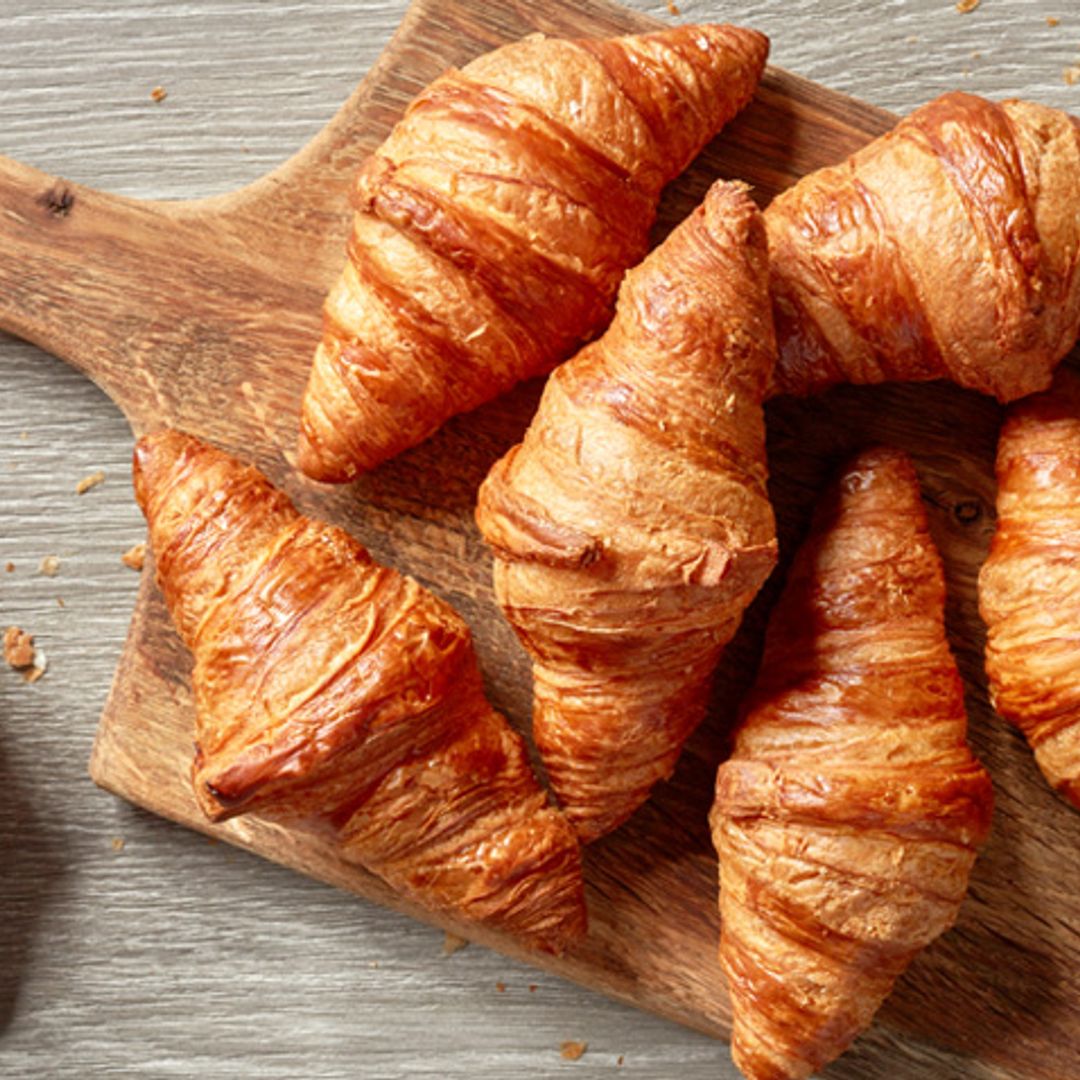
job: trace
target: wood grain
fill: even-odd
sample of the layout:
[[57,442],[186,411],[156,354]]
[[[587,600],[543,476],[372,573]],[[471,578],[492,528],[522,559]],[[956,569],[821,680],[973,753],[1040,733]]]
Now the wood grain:
[[[325,134],[284,169],[240,193],[194,204],[140,204],[74,187],[6,162],[0,172],[5,254],[0,260],[0,324],[56,351],[93,376],[120,403],[138,431],[167,421],[250,453],[308,510],[347,526],[386,561],[412,572],[456,603],[476,629],[494,698],[520,723],[528,716],[527,668],[491,603],[486,558],[471,525],[472,494],[491,461],[520,434],[536,399],[535,385],[451,425],[438,438],[345,491],[325,492],[296,478],[285,461],[322,292],[337,270],[348,218],[341,195],[358,158],[380,139],[406,100],[444,65],[532,28],[540,13],[522,4],[495,11],[443,4],[414,6],[394,45]],[[865,438],[887,438],[912,449],[920,463],[953,586],[952,630],[972,693],[975,744],[1000,781],[998,823],[959,929],[921,960],[887,1009],[870,1045],[885,1055],[897,1036],[927,1036],[974,1058],[968,1075],[1064,1076],[1077,1055],[1075,963],[1069,961],[1080,881],[1052,853],[1076,848],[1076,824],[1041,786],[1022,746],[985,708],[973,584],[986,539],[992,494],[989,465],[997,416],[993,405],[946,388],[924,387],[833,394],[822,407],[777,402],[770,417],[776,494],[787,540],[799,532],[814,494],[837,455]],[[723,1031],[727,1011],[713,958],[713,868],[703,814],[730,704],[753,667],[766,597],[724,665],[711,720],[695,739],[677,776],[627,829],[589,854],[595,929],[588,946],[556,967],[570,976],[704,1029]],[[133,627],[106,714],[97,756],[99,778],[165,815],[194,822],[186,785],[191,720],[186,657],[169,629],[153,587],[144,581]],[[758,185],[763,200],[807,169],[836,159],[888,124],[887,116],[774,72],[756,105],[670,194],[662,219],[676,221],[716,174],[740,175]],[[237,822],[223,834],[336,883],[390,903],[378,884],[269,825]],[[546,5],[541,26],[554,32],[609,32],[645,25],[640,17],[592,3],[569,11]],[[934,1057],[923,1075],[942,1075],[942,1057]],[[167,271],[170,296],[161,304],[159,276]]]

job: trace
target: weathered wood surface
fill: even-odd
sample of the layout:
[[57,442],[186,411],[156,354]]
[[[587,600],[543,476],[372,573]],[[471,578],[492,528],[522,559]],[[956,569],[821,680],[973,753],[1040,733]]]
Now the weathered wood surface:
[[[9,165],[0,168],[0,202],[10,215],[0,227],[0,320],[91,372],[124,407],[137,430],[167,420],[253,454],[307,509],[345,524],[386,560],[417,575],[456,604],[475,627],[494,697],[521,724],[528,714],[527,668],[491,603],[485,556],[470,523],[472,492],[489,464],[522,430],[538,390],[533,386],[452,425],[432,443],[383,468],[349,491],[327,492],[299,480],[281,455],[291,447],[293,417],[324,285],[337,270],[347,218],[339,200],[358,155],[378,140],[406,98],[444,65],[544,19],[555,32],[622,30],[628,17],[595,5],[475,5],[482,15],[459,18],[460,6],[444,3],[424,8],[397,40],[400,60],[380,63],[334,128],[273,181],[200,204],[143,206],[103,196]],[[988,533],[995,409],[990,403],[939,387],[840,393],[812,408],[777,402],[771,416],[775,486],[788,540],[798,533],[815,490],[840,452],[865,438],[888,438],[912,449],[920,464],[953,585],[952,630],[972,695],[973,740],[998,781],[1000,813],[958,930],[919,961],[858,1051],[833,1070],[834,1076],[1066,1076],[1080,1059],[1080,993],[1075,976],[1080,875],[1067,858],[1080,838],[1075,817],[1043,790],[1021,743],[990,716],[981,679],[973,581]],[[730,706],[752,668],[767,596],[724,666],[713,717],[693,742],[675,779],[633,823],[589,855],[594,937],[555,970],[704,1029],[723,1029],[726,1005],[713,955],[713,862],[702,817]],[[98,778],[161,814],[195,822],[184,778],[190,745],[187,661],[166,623],[154,588],[146,582],[97,748]],[[775,77],[757,105],[672,192],[664,216],[675,220],[719,171],[754,180],[764,197],[806,168],[834,159],[882,124],[883,116]],[[228,838],[390,903],[379,883],[335,863],[331,855],[273,828],[241,820],[219,831]],[[36,886],[60,881],[67,843],[12,851],[15,902],[28,938]],[[59,801],[33,809],[16,781],[3,821],[27,820],[30,837],[50,835],[41,823],[67,814]],[[697,1057],[716,1076],[723,1056],[690,1042],[644,1075],[667,1074]],[[27,940],[2,939],[12,987],[30,958]],[[356,1057],[351,1071],[367,1076],[407,1066],[389,1050],[369,1069]],[[222,849],[198,854],[199,874],[215,875],[228,865]],[[217,904],[235,904],[242,935],[246,890],[219,888]],[[412,1032],[404,1001],[386,1021]],[[22,425],[5,399],[12,446]],[[94,624],[86,593],[79,637]],[[308,179],[297,197],[287,187],[306,167]],[[63,677],[80,681],[78,661],[71,655]],[[371,973],[336,971],[331,980],[364,979]],[[4,703],[33,692],[5,685]],[[564,1026],[547,1041],[588,1034]],[[458,1045],[458,1067],[464,1076],[469,1047]],[[18,274],[10,275],[12,243],[18,244]],[[813,117],[839,109],[824,130]],[[203,1041],[207,1029],[190,1025],[189,1037]],[[205,941],[193,921],[187,941]],[[646,1022],[627,1018],[625,1035]],[[200,1052],[187,1050],[190,1071]]]

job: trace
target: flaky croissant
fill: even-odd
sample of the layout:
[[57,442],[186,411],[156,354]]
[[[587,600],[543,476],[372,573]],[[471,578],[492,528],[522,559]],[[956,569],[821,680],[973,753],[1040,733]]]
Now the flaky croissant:
[[1051,392],[1021,401],[1010,410],[1000,437],[997,459],[997,529],[979,577],[979,607],[987,628],[986,665],[991,697],[998,713],[1021,728],[1034,750],[1036,760],[1050,784],[1080,810],[1080,514],[1080,378],[1073,371],[1060,369]]
[[1054,367],[1075,343],[1080,327],[1080,122],[1055,109],[1021,101],[991,102],[967,93],[949,93],[926,105],[840,165],[815,172],[775,199],[766,212],[779,354],[774,386],[777,393],[809,394],[841,382],[862,383],[945,378],[1006,402],[1049,387]]
[[915,471],[901,452],[875,448],[856,457],[819,509],[810,537],[798,553],[769,626],[761,672],[745,704],[732,758],[719,768],[711,825],[720,862],[721,960],[732,999],[734,1061],[750,1080],[792,1080],[807,1077],[840,1054],[865,1027],[913,957],[953,923],[965,894],[977,847],[988,831],[992,801],[990,779],[968,749],[962,685],[944,634],[944,572],[929,535]]
[[767,494],[762,398],[775,357],[767,291],[767,257],[760,215],[743,189],[717,183],[697,210],[623,282],[615,319],[604,336],[554,371],[524,441],[496,464],[480,489],[476,521],[494,551],[496,597],[534,660],[534,735],[556,794],[582,840],[593,840],[620,825],[672,770],[686,738],[704,715],[710,677],[745,608],[775,565],[775,523]]
[[451,608],[412,580],[374,562],[362,546],[341,530],[301,515],[258,471],[189,436],[169,431],[140,439],[134,454],[136,496],[147,518],[160,586],[180,636],[193,653],[197,733],[193,780],[199,805],[213,821],[250,811],[334,828],[344,854],[416,901],[509,931],[534,947],[556,951],[585,929],[579,846],[563,817],[548,805],[528,763],[522,741],[486,701],[468,629]]
[[473,409],[527,378],[545,373],[605,326],[623,272],[644,257],[660,191],[752,96],[768,53],[768,39],[754,31],[704,24],[615,39],[566,41],[536,35],[493,51],[441,76],[418,96],[384,144],[361,168],[354,193],[355,217],[346,266],[324,305],[324,336],[318,347],[302,407],[299,464],[316,480],[343,481],[428,438],[452,415]]

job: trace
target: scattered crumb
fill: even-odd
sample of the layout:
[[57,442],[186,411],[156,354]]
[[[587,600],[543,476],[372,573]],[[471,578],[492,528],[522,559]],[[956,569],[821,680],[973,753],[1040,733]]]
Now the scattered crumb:
[[1060,19],[1056,17],[1052,16],[1046,16],[1046,24],[1050,27],[1057,27],[1060,23]]
[[167,98],[167,90],[162,86],[159,85],[154,87],[150,93],[150,98],[156,103],[161,103]]
[[60,558],[54,555],[46,555],[41,561],[39,567],[39,573],[42,575],[52,577],[56,576],[60,567]]
[[56,602],[60,608],[65,608],[65,602],[61,596],[56,596]]
[[588,1042],[580,1041],[565,1041],[561,1044],[560,1051],[561,1057],[566,1060],[575,1061],[581,1058],[587,1050]]
[[538,988],[538,984],[528,984],[528,993],[535,993]]
[[906,39],[907,43],[912,44],[918,43],[920,39],[918,35],[909,35]]
[[10,667],[20,672],[27,683],[34,683],[42,677],[47,669],[47,662],[42,652],[34,648],[32,636],[14,625],[6,629],[3,641],[4,657]]
[[618,1067],[622,1067],[624,1064],[624,1055],[619,1055],[616,1063]]
[[123,553],[120,557],[121,562],[126,566],[135,571],[140,571],[144,568],[146,546],[145,543],[137,543]]
[[497,992],[502,993],[507,989],[505,982],[500,981],[495,984]]
[[982,51],[975,50],[970,53],[972,59],[981,59],[983,55]]
[[8,561],[5,566],[6,573],[11,573],[15,571],[16,568],[14,562]]
[[24,430],[19,433],[19,439],[22,441],[27,441],[29,438],[29,431]]
[[667,0],[667,11],[673,16],[677,16],[681,15],[681,11],[674,1],[675,0]]
[[957,0],[955,6],[957,11],[961,14],[967,14],[974,11],[979,6],[980,0]]
[[123,850],[125,846],[125,839],[122,837],[113,837],[111,843],[112,847],[115,852],[119,852]]
[[14,626],[9,626],[4,633],[3,643],[4,657],[9,666],[15,669],[29,668],[34,662],[35,652],[33,645],[33,636]]
[[1076,64],[1063,70],[1063,77],[1066,84],[1070,86],[1077,84],[1080,80],[1080,64]]
[[369,962],[369,968],[374,969],[378,969],[380,965],[378,960]]
[[75,489],[78,495],[82,495],[103,483],[105,479],[105,473],[100,470],[85,477],[78,482]]
[[459,951],[467,946],[468,941],[465,939],[448,931],[445,934],[442,949],[444,955],[449,956]]

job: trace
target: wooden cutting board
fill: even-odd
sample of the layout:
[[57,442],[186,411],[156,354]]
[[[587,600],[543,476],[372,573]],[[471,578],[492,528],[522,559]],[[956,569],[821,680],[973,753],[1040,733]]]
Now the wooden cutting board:
[[[411,96],[447,66],[536,29],[559,35],[600,35],[649,29],[654,21],[599,0],[491,4],[480,0],[417,0],[382,58],[328,127],[297,156],[264,179],[232,195],[184,203],[150,203],[104,195],[0,158],[0,326],[61,356],[96,380],[125,412],[136,432],[177,425],[255,461],[308,512],[347,527],[384,561],[412,574],[453,603],[473,626],[493,700],[525,731],[530,711],[529,665],[491,599],[489,558],[471,521],[475,489],[492,462],[522,435],[541,389],[533,383],[448,426],[435,439],[346,488],[324,488],[302,479],[290,465],[298,402],[319,328],[321,297],[340,268],[350,218],[346,195],[356,165],[381,141]],[[994,444],[999,415],[994,402],[941,385],[838,391],[810,404],[779,400],[769,408],[770,452],[783,547],[789,555],[820,487],[843,453],[867,441],[886,440],[909,449],[916,459],[950,580],[950,632],[969,690],[973,744],[996,778],[998,804],[993,835],[980,860],[957,928],[916,961],[867,1035],[830,1076],[1067,1078],[1080,1075],[1080,818],[1047,790],[1020,738],[989,709],[981,667],[982,629],[976,612],[975,579],[992,528]],[[715,865],[704,817],[734,706],[752,675],[775,582],[756,603],[719,673],[710,717],[690,743],[675,776],[629,824],[586,854],[592,930],[588,942],[560,960],[525,958],[619,998],[719,1036],[728,1032],[729,1007],[716,960]],[[90,770],[97,783],[140,806],[519,957],[515,943],[419,911],[306,835],[251,818],[212,827],[200,819],[187,784],[193,729],[188,657],[169,623],[149,568],[144,574],[132,625],[99,731]],[[837,160],[892,124],[891,116],[780,71],[771,70],[755,102],[666,194],[657,236],[683,216],[720,174],[750,181],[762,205],[803,173]]]

